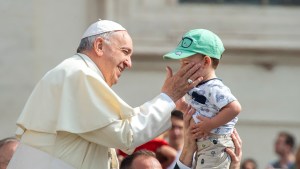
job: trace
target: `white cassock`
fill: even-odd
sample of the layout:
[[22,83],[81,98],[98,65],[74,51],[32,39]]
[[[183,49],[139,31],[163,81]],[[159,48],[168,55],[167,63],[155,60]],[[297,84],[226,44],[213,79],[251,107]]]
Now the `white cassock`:
[[[106,83],[101,72],[90,58],[82,54],[77,54],[72,57],[64,61],[45,75],[36,86],[28,100],[17,122],[18,127],[17,134],[21,140],[21,145],[17,150],[10,163],[8,169],[59,169],[59,167],[65,169],[73,168],[78,169],[105,169],[118,168],[119,166],[114,148],[117,148],[131,154],[134,148],[152,139],[168,129],[171,125],[170,118],[171,112],[175,107],[174,102],[166,95],[162,93],[149,102],[147,102],[139,107],[133,108],[125,103]],[[138,93],[134,93],[134,89],[130,89],[136,97],[139,97]]]

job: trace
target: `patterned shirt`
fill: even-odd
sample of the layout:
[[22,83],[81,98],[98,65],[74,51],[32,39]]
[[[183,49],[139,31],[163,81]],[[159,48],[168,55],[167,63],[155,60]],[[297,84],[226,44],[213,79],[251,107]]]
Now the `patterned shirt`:
[[[186,95],[186,99],[187,103],[191,105],[192,107],[196,109],[196,113],[193,116],[193,118],[197,124],[200,121],[196,116],[200,115],[205,117],[212,118],[217,115],[222,108],[228,104],[236,100],[237,100],[232,94],[230,90],[227,86],[225,86],[221,80],[222,79],[214,78],[207,81],[201,83],[197,86],[189,91]],[[226,124],[212,130],[211,133],[218,134],[228,134],[232,133],[234,127],[238,120],[238,118],[236,117]]]

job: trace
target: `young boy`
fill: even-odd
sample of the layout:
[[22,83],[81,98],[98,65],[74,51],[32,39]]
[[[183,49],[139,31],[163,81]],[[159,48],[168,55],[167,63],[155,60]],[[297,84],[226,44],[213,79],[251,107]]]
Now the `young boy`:
[[[196,158],[196,169],[210,169],[214,168],[219,169],[225,169],[229,168],[231,160],[228,154],[224,151],[226,147],[234,148],[232,140],[230,136],[237,121],[237,115],[241,112],[241,107],[238,101],[231,93],[229,88],[223,84],[222,80],[216,77],[215,71],[221,58],[222,54],[225,50],[222,42],[218,36],[209,30],[201,29],[194,29],[196,30],[191,30],[185,34],[176,49],[168,54],[164,55],[164,59],[180,59],[181,66],[192,62],[201,64],[203,81],[187,93],[185,98],[186,102],[196,109],[196,112],[193,116],[194,121],[198,124],[197,132],[202,134],[197,140],[197,144],[198,148]],[[187,79],[187,84],[191,84],[196,79]]]

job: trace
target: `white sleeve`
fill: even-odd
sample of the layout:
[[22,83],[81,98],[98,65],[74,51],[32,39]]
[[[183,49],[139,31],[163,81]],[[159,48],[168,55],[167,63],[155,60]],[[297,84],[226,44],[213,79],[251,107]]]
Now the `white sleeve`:
[[139,107],[135,108],[136,115],[130,118],[123,120],[119,120],[115,121],[104,127],[90,132],[78,134],[82,137],[87,140],[112,148],[117,148],[127,153],[131,153],[134,149],[136,147],[154,138],[159,135],[163,132],[170,128],[171,124],[170,118],[171,116],[171,111],[175,108],[175,104],[170,98],[170,97],[163,93],[162,93],[150,101],[147,102]]
[[209,98],[212,103],[215,103],[215,107],[216,106],[220,109],[221,109],[228,104],[235,100],[237,100],[231,92],[229,88],[227,86],[223,85],[224,86],[218,86],[211,88],[211,96]]
[[192,169],[188,167],[180,162],[180,160],[177,161],[177,167],[178,165],[179,169]]

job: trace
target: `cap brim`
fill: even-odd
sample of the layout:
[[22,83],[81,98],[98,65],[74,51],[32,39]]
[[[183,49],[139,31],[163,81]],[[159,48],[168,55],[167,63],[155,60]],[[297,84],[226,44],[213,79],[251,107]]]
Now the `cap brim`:
[[180,50],[177,50],[170,52],[164,55],[163,58],[164,59],[182,59],[190,56],[196,54],[195,52]]

